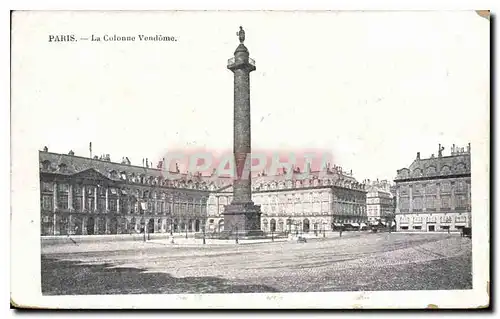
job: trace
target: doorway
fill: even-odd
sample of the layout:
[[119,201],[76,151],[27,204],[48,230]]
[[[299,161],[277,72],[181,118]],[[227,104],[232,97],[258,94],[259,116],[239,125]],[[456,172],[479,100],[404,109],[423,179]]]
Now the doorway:
[[148,233],[154,233],[154,219],[150,219],[148,222],[148,229],[147,227]]
[[270,230],[271,232],[275,232],[276,230],[276,221],[275,219],[271,219],[270,224]]
[[303,224],[303,231],[304,233],[308,233],[310,229],[310,224],[308,219],[304,219]]
[[90,235],[94,235],[95,222],[93,217],[89,217],[87,223],[87,234]]
[[114,217],[111,219],[110,232],[112,234],[117,234],[118,232],[118,221],[116,217]]
[[429,225],[428,227],[428,231],[435,231],[435,225]]

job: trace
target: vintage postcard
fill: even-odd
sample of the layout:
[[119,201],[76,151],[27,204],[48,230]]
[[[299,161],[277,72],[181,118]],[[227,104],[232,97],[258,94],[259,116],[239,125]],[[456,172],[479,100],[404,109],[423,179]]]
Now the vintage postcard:
[[480,308],[489,306],[489,267],[490,23],[488,11],[13,11],[11,19],[11,106],[12,184],[11,301],[20,308],[184,308],[343,308]]

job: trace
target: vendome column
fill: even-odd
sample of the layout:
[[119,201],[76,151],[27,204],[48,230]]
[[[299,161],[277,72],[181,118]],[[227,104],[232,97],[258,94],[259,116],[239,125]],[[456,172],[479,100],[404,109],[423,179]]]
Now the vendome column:
[[233,132],[234,136],[233,149],[236,167],[236,173],[233,184],[233,199],[231,203],[225,207],[224,214],[224,233],[246,237],[261,236],[263,235],[260,225],[261,212],[259,205],[254,205],[251,194],[251,177],[250,170],[251,160],[246,158],[251,156],[251,132],[250,109],[250,72],[256,70],[255,63],[249,56],[249,50],[244,46],[245,32],[241,26],[238,34],[240,42],[234,54],[234,58],[229,59],[227,68],[234,73],[234,123]]

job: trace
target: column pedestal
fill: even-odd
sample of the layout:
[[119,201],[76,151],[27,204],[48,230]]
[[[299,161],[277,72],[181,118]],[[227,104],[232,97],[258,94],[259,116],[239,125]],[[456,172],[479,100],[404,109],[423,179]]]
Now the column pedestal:
[[237,236],[242,239],[249,238],[255,239],[260,237],[265,238],[265,234],[260,228],[260,222],[261,214],[260,205],[256,205],[252,202],[246,203],[234,203],[234,202],[229,205],[225,206],[224,217],[224,229],[221,233],[221,238],[234,238]]

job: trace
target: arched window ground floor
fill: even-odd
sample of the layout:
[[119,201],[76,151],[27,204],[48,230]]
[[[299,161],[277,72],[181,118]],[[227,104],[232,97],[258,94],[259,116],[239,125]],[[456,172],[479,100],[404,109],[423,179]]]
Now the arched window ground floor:
[[[141,233],[145,230],[149,233],[162,233],[169,232],[172,225],[178,230],[180,226],[168,218],[147,218],[136,216],[117,216],[102,214],[46,214],[41,216],[40,227],[41,236],[49,236],[86,235],[105,235],[134,234]],[[201,223],[194,220],[192,229],[195,229],[197,224],[199,228]]]

